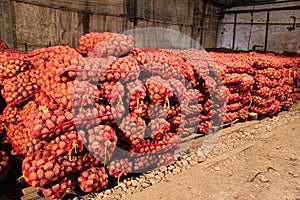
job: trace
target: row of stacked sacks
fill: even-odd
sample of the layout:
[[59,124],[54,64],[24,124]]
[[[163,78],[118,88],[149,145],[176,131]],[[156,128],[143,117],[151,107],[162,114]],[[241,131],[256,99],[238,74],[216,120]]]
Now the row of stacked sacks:
[[248,119],[249,109],[252,105],[252,97],[251,92],[253,88],[255,83],[254,76],[255,72],[251,65],[237,57],[238,54],[232,53],[222,53],[210,52],[209,54],[214,61],[214,63],[221,72],[222,81],[224,85],[223,86],[223,90],[225,91],[226,99],[226,110],[224,119],[224,123],[228,123],[233,122],[239,120],[244,121]]
[[[217,126],[223,123],[224,114],[225,108],[225,96],[222,85],[222,80],[220,74],[220,70],[213,65],[213,61],[209,59],[209,55],[205,51],[201,50],[190,49],[188,50],[154,50],[161,55],[165,54],[169,57],[173,57],[174,55],[179,56],[189,65],[191,65],[193,69],[188,70],[189,73],[185,75],[186,78],[190,83],[184,87],[177,87],[177,97],[184,98],[183,96],[192,97],[190,96],[195,96],[196,100],[189,102],[189,109],[185,109],[188,107],[180,105],[185,108],[180,112],[184,112],[187,119],[185,123],[191,127],[198,126],[198,130],[189,129],[187,133],[183,132],[186,137],[192,133],[196,132],[200,134],[204,134],[208,133],[212,126]],[[195,104],[198,104],[196,109],[191,110],[190,108],[195,106]],[[194,72],[193,78],[190,78],[192,72]],[[180,104],[183,104],[184,100],[180,100]],[[161,74],[166,74],[163,70]],[[184,65],[183,68],[188,68]]]
[[298,98],[299,100],[299,91],[295,84],[298,76],[299,76],[298,69],[299,71],[300,64],[295,62],[289,58],[269,55],[262,57],[258,57],[253,64],[253,66],[257,72],[255,77],[256,81],[256,87],[254,92],[253,90],[254,101],[256,100],[258,106],[251,108],[253,112],[256,112],[262,115],[267,115],[267,114],[271,116],[277,113],[282,109],[289,109]]
[[[258,54],[254,52],[248,53],[222,53],[210,52],[209,54],[214,60],[216,65],[223,70],[221,71],[222,77],[226,93],[227,101],[227,113],[231,116],[230,111],[233,106],[240,111],[244,109],[245,113],[244,117],[238,115],[239,112],[231,118],[226,118],[225,121],[228,122],[238,119],[247,119],[247,111],[257,113],[262,116],[272,116],[284,109],[289,109],[296,100],[300,98],[300,88],[297,82],[300,76],[300,57],[287,57],[279,55],[269,54]],[[239,98],[241,102],[235,103]],[[235,104],[231,104],[230,99],[231,101]]]
[[[194,50],[172,51],[149,49],[134,49],[134,37],[129,35],[106,33],[91,33],[80,37],[80,46],[77,50],[66,46],[57,46],[35,50],[27,54],[10,54],[2,53],[0,57],[0,85],[3,104],[1,104],[1,138],[6,138],[11,143],[13,149],[10,156],[16,155],[23,158],[22,165],[22,179],[30,186],[37,187],[50,199],[61,198],[74,191],[93,192],[104,190],[110,182],[117,180],[122,176],[131,173],[143,172],[172,162],[183,138],[197,132],[204,134],[208,132],[213,124],[211,119],[216,116],[217,120],[224,110],[222,102],[223,96],[217,93],[218,110],[213,108],[213,101],[210,94],[221,89],[220,82],[209,76],[217,71],[210,65],[204,63],[199,66],[198,61],[203,60],[206,53]],[[4,178],[9,168],[8,154],[2,154],[0,158],[5,161],[7,170],[0,173]]]
[[[86,34],[79,39],[80,46],[77,50],[66,46],[58,46],[35,50],[27,54],[0,53],[1,116],[1,138],[7,138],[13,148],[11,155],[23,156],[22,171],[24,181],[33,187],[39,187],[45,196],[51,199],[60,198],[75,191],[94,192],[105,189],[113,181],[129,173],[143,172],[173,162],[175,155],[175,151],[179,149],[182,139],[194,133],[207,134],[211,127],[239,119],[247,120],[249,110],[264,115],[273,115],[281,109],[290,107],[297,97],[297,88],[294,83],[299,77],[299,59],[262,54],[210,53],[193,49],[185,50],[135,49],[133,36],[106,32]],[[6,170],[0,171],[4,178],[10,166],[8,153],[4,154],[1,159],[5,161]],[[265,87],[274,92],[276,88],[284,88],[283,93],[272,95]],[[268,71],[276,69],[276,78]],[[269,77],[270,81],[264,77]]]

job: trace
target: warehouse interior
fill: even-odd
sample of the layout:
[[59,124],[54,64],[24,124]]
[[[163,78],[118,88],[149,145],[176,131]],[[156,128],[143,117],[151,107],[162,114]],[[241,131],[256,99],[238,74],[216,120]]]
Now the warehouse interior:
[[176,200],[190,199],[201,200],[300,200],[300,26],[300,0],[47,0],[0,0],[0,200],[123,200],[139,200],[143,199]]
[[281,53],[285,51],[292,52],[299,52],[300,39],[299,16],[300,2],[296,0],[186,0],[179,1],[175,0],[103,0],[83,0],[65,1],[55,0],[51,1],[33,0],[0,0],[0,36],[10,47],[21,49],[27,48],[30,50],[51,45],[69,45],[73,47],[78,46],[78,38],[82,35],[89,32],[102,32],[106,31],[119,33],[130,29],[146,27],[160,27],[178,31],[192,38],[205,48],[225,48],[244,51],[257,50]]

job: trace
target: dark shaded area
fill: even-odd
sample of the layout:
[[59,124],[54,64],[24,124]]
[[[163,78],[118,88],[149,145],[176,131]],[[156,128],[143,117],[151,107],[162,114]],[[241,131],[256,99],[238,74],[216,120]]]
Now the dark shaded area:
[[21,172],[22,158],[18,157],[13,157],[11,160],[12,168],[11,168],[9,173],[5,179],[6,180],[0,181],[0,200],[3,199],[9,199],[14,200],[19,199],[23,196],[22,189],[28,187],[28,185],[24,183],[21,183],[17,182],[17,179],[22,175]]

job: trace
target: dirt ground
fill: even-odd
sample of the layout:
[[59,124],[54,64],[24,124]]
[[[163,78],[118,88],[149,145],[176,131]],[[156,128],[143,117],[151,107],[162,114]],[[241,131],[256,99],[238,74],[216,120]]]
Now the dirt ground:
[[[132,200],[151,200],[155,199],[170,200],[195,199],[199,200],[203,199],[208,200],[223,200],[239,199],[244,200],[248,199],[275,200],[294,200],[300,199],[300,117],[297,115],[291,119],[287,119],[286,123],[280,121],[279,125],[271,130],[265,130],[260,132],[259,125],[255,125],[255,122],[250,122],[250,128],[258,129],[257,134],[250,139],[244,140],[232,141],[228,140],[227,143],[232,144],[232,149],[217,153],[213,152],[206,160],[177,175],[173,176],[144,190],[125,197],[125,199]],[[222,137],[218,143],[222,144]],[[268,129],[269,125],[262,126]]]

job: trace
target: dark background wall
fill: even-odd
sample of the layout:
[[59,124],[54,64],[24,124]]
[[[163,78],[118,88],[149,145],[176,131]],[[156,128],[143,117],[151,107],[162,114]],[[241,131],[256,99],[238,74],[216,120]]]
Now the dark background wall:
[[101,32],[107,31],[116,32],[122,32],[133,28],[146,27],[161,27],[179,31],[189,36],[199,42],[203,47],[208,48],[215,47],[217,43],[217,35],[220,19],[217,13],[221,8],[210,4],[203,0],[75,0],[71,1],[55,0],[0,0],[0,36],[10,47],[14,47],[23,50],[26,42],[29,50],[48,46],[50,42],[53,45],[69,45],[73,47],[77,47],[79,37],[85,33],[94,31]]

